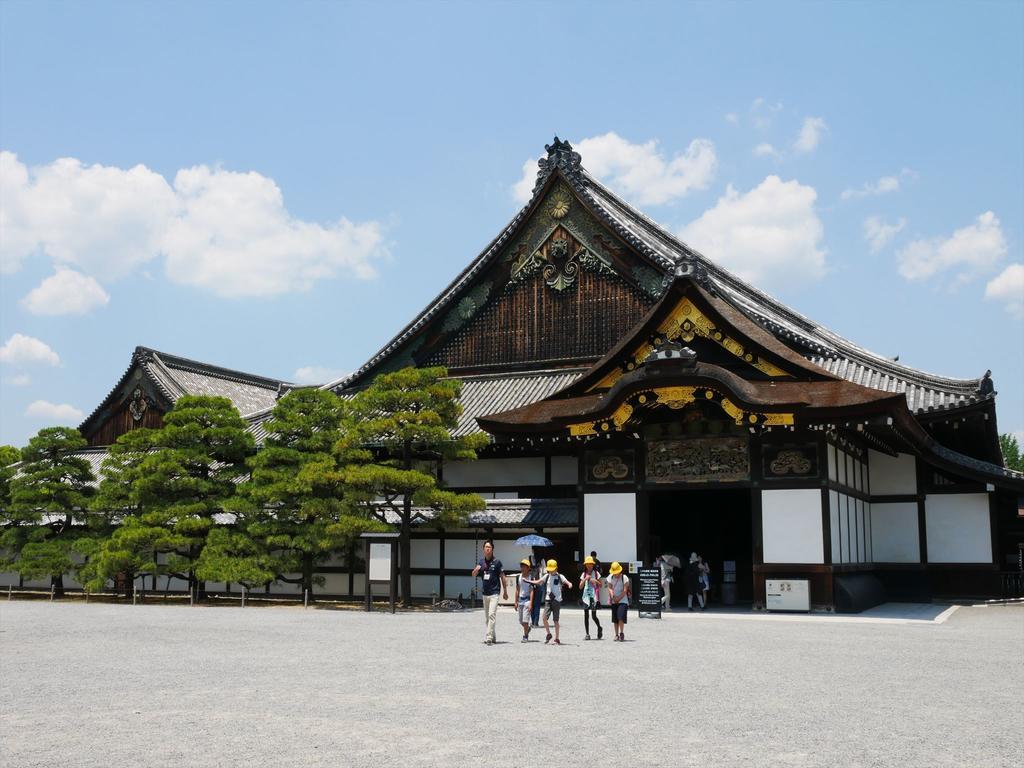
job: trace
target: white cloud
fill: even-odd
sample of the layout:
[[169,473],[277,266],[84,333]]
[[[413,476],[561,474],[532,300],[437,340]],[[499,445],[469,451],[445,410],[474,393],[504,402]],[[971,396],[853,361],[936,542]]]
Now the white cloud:
[[902,217],[892,224],[887,223],[880,216],[868,216],[863,223],[864,236],[872,252],[877,252],[887,245],[900,232],[905,228],[907,221]]
[[1015,317],[1024,318],[1024,263],[1015,263],[1009,265],[997,276],[987,283],[985,291],[985,299],[1004,302],[1006,309]]
[[755,127],[762,129],[768,128],[771,124],[775,115],[783,109],[783,103],[779,101],[773,103],[769,102],[763,97],[756,97],[751,104],[750,110]]
[[889,175],[881,177],[876,182],[865,182],[859,189],[849,188],[841,193],[841,200],[857,199],[872,196],[878,196],[897,191],[901,188],[901,179],[913,179],[917,178],[917,173],[910,169],[904,167],[898,175]]
[[724,119],[729,123],[734,125],[738,125],[739,121],[738,115],[735,112],[731,112],[724,115]]
[[828,129],[827,125],[823,118],[817,117],[805,117],[797,138],[794,143],[794,150],[799,153],[809,153],[814,151],[819,145],[821,140]]
[[55,274],[45,279],[22,299],[22,303],[30,313],[38,315],[72,315],[85,314],[95,308],[105,306],[109,301],[109,296],[96,280],[73,270],[59,267]]
[[318,366],[305,366],[297,369],[294,374],[294,382],[298,384],[323,384],[336,381],[344,377],[348,372],[340,369]]
[[46,253],[58,266],[69,266],[101,279],[121,278],[163,255],[166,273],[173,280],[225,296],[264,296],[309,289],[315,281],[344,273],[365,279],[375,275],[373,262],[385,253],[382,229],[377,222],[354,223],[344,218],[325,225],[296,219],[285,208],[282,193],[273,180],[254,172],[240,173],[200,165],[177,172],[173,184],[141,164],[128,170],[98,165],[87,166],[69,157],[29,169],[11,152],[0,152],[0,194],[4,202],[0,218],[0,269],[10,272],[35,253]]
[[70,404],[56,404],[43,400],[36,400],[29,404],[25,412],[25,416],[31,418],[57,424],[69,424],[81,422],[84,413]]
[[817,194],[814,189],[795,180],[783,182],[778,176],[771,175],[755,188],[746,193],[739,193],[730,185],[714,207],[680,231],[681,237],[713,260],[745,279],[759,285],[770,286],[792,285],[795,280],[807,282],[822,278],[825,272],[825,252],[822,247],[823,226],[814,209]]
[[910,243],[898,252],[899,271],[908,280],[926,279],[946,270],[959,270],[956,281],[964,281],[983,271],[994,268],[1007,252],[1007,245],[998,219],[993,212],[988,211],[979,215],[972,224],[957,230],[947,238],[918,239]]
[[60,364],[59,356],[45,343],[38,339],[15,332],[0,349],[0,362],[18,365],[43,364],[55,366]]
[[2,382],[4,385],[16,387],[23,387],[31,385],[31,377],[25,373],[21,373],[15,375],[3,378]]
[[770,157],[777,160],[782,159],[782,153],[771,144],[766,142],[764,142],[757,145],[752,152],[754,156],[763,157]]
[[876,196],[899,190],[900,184],[898,177],[892,176],[880,177],[877,182],[867,182],[859,189],[848,188],[841,193],[841,199],[845,200],[870,196]]
[[0,191],[4,208],[0,226],[0,264],[6,273],[16,270],[23,259],[38,250],[44,251],[57,264],[76,266],[91,274],[107,278],[121,277],[156,256],[167,223],[174,214],[177,206],[173,191],[162,176],[141,165],[126,170],[98,165],[86,166],[76,159],[62,158],[49,164],[28,169],[12,152],[2,151],[0,155]]
[[[660,151],[656,139],[637,145],[611,132],[600,136],[584,139],[574,144],[575,150],[581,154],[585,168],[632,202],[642,205],[667,203],[684,196],[692,191],[706,188],[714,176],[717,165],[717,157],[713,143],[705,139],[694,139],[684,151],[668,158]],[[522,177],[513,187],[513,194],[518,201],[525,202],[529,199],[536,176],[536,159],[524,163]]]

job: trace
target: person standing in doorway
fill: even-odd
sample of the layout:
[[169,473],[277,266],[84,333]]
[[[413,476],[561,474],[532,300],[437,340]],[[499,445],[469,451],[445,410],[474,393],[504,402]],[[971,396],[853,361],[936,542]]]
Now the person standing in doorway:
[[700,580],[701,572],[698,555],[694,551],[690,556],[689,561],[684,572],[684,584],[687,595],[687,605],[689,611],[693,611],[693,598],[697,597],[700,607],[704,609],[704,600],[701,579]]
[[558,572],[557,560],[549,559],[546,565],[547,574],[545,578],[546,596],[544,619],[544,626],[546,633],[545,643],[549,643],[553,639],[548,620],[554,620],[554,643],[560,645],[559,633],[560,621],[560,608],[562,603],[563,587],[571,589],[571,582],[563,575]]
[[599,597],[601,585],[601,574],[597,567],[593,556],[588,556],[584,562],[584,569],[580,578],[581,599],[584,609],[585,633],[585,640],[590,640],[590,619],[592,618],[596,627],[598,640],[603,639],[603,631],[598,617]]
[[704,560],[702,556],[699,556],[699,563],[701,571],[700,578],[703,595],[703,602],[702,606],[705,610],[709,601],[710,583],[710,564]]
[[631,593],[630,579],[623,572],[622,566],[617,562],[613,562],[610,567],[607,583],[610,593],[610,607],[617,641],[624,641],[624,628],[627,622],[627,616]]
[[519,581],[517,599],[517,618],[523,629],[522,643],[527,643],[529,638],[531,615],[536,580],[531,579],[531,563],[529,559],[523,559],[520,564],[521,570]]
[[496,643],[496,615],[500,593],[507,601],[507,585],[501,561],[494,558],[494,545],[492,539],[484,542],[484,556],[477,564],[472,573],[473,577],[481,576],[483,582],[482,591],[486,623],[486,633],[484,643],[490,645]]
[[656,559],[655,563],[659,569],[659,573],[660,583],[664,594],[661,599],[662,604],[666,611],[671,609],[671,588],[673,568],[671,564],[666,560],[664,556],[660,556]]

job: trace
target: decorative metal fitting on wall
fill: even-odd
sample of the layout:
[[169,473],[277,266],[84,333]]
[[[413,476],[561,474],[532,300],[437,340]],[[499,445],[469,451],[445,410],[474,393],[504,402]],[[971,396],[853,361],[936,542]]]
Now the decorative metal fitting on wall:
[[558,291],[565,290],[574,284],[580,268],[578,257],[583,250],[582,248],[570,255],[568,240],[560,239],[551,241],[548,247],[547,262],[543,267],[542,274],[547,285]]

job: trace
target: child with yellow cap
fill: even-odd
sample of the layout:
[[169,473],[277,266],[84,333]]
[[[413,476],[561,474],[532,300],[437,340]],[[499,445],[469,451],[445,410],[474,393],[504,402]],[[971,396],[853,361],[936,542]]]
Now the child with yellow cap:
[[542,577],[542,581],[546,581],[546,604],[544,616],[544,625],[546,633],[545,643],[549,643],[553,639],[548,621],[553,619],[554,625],[554,643],[560,645],[559,632],[559,619],[563,587],[571,589],[572,584],[566,577],[558,572],[557,560],[549,559],[546,565],[547,575]]
[[593,618],[597,631],[597,639],[602,640],[603,632],[598,616],[599,598],[602,580],[601,575],[596,563],[594,556],[587,556],[584,561],[584,569],[580,578],[581,599],[584,609],[585,633],[585,640],[590,640],[590,619]]
[[631,587],[629,577],[624,574],[621,564],[617,562],[613,562],[610,567],[607,583],[610,592],[611,612],[617,641],[624,641],[624,629],[627,619],[627,615],[631,594]]

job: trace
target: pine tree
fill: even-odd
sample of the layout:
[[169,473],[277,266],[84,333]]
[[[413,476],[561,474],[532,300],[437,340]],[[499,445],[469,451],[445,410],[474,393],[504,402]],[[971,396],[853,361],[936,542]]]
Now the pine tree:
[[1022,456],[1020,444],[1016,436],[1009,433],[999,435],[999,441],[1005,466],[1016,471],[1024,472],[1024,456]]
[[9,482],[10,503],[1,511],[3,532],[0,536],[0,549],[7,553],[3,567],[16,571],[24,578],[33,579],[49,576],[56,594],[63,595],[63,575],[75,567],[71,557],[77,527],[88,523],[88,501],[95,491],[93,484],[95,479],[88,461],[74,453],[87,447],[87,442],[76,429],[65,427],[43,428],[21,452],[21,461],[17,473]]
[[[299,583],[312,596],[315,581],[314,566],[331,552],[349,544],[354,536],[372,526],[372,522],[347,514],[342,499],[341,475],[332,448],[339,438],[342,408],[336,394],[318,389],[298,389],[281,398],[264,427],[268,436],[262,449],[249,460],[250,478],[239,486],[232,508],[238,514],[236,530],[230,534],[218,533],[218,547],[205,549],[200,574],[210,579],[238,581],[249,586],[274,580]],[[298,579],[287,576],[289,572],[301,574]]]
[[152,429],[138,429],[122,434],[111,447],[100,469],[102,478],[97,494],[92,500],[93,517],[102,524],[107,535],[98,539],[79,539],[74,547],[88,559],[78,573],[85,586],[97,591],[119,575],[123,575],[127,584],[134,584],[136,577],[148,575],[155,577],[167,572],[167,566],[160,562],[161,557],[187,545],[186,539],[162,524],[164,518],[162,512],[150,518],[138,500],[133,484],[141,475],[143,461],[156,449],[160,431]]
[[5,510],[10,503],[11,499],[10,494],[10,481],[14,476],[17,470],[16,463],[20,461],[21,453],[15,446],[5,445],[0,447],[0,514]]
[[346,402],[346,428],[335,449],[344,465],[342,473],[347,501],[364,515],[385,522],[397,519],[399,531],[400,591],[406,605],[411,601],[410,552],[414,505],[429,507],[434,511],[433,524],[440,527],[463,525],[469,512],[485,508],[484,500],[476,494],[452,492],[441,488],[429,465],[440,460],[475,459],[477,449],[487,443],[487,436],[452,437],[462,407],[458,403],[462,383],[447,377],[446,368],[408,368],[380,375],[365,389]]
[[190,589],[203,589],[195,569],[210,533],[216,524],[215,516],[223,512],[227,503],[234,495],[236,483],[246,475],[246,459],[255,452],[253,436],[246,431],[246,424],[228,398],[208,396],[182,396],[164,417],[164,424],[153,437],[154,449],[147,453],[131,476],[129,500],[141,509],[141,514],[133,516],[149,528],[159,529],[168,536],[161,539],[159,532],[138,530],[145,540],[144,546],[175,546],[160,567],[165,572],[188,581]]

